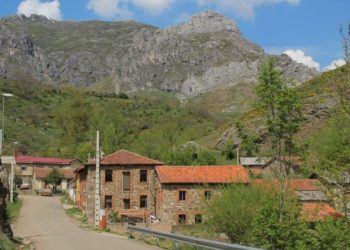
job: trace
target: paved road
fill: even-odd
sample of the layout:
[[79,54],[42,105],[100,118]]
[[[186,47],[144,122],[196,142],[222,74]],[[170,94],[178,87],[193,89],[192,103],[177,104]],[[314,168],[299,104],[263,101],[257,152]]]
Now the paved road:
[[72,220],[66,215],[58,198],[54,197],[26,196],[22,196],[23,200],[23,205],[18,220],[13,229],[16,236],[29,238],[34,243],[37,250],[118,250],[140,250],[154,250],[158,248],[134,240],[130,240],[125,237],[107,233],[100,233],[83,229],[74,224]]

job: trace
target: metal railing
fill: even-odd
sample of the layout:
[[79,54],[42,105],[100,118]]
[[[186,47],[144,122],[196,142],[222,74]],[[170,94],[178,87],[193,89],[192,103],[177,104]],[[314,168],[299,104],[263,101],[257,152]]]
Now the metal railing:
[[244,246],[236,244],[226,243],[223,242],[204,239],[188,236],[173,233],[161,232],[145,228],[133,226],[128,226],[128,230],[132,239],[132,232],[137,232],[141,233],[142,237],[146,234],[156,237],[156,243],[159,248],[160,244],[159,239],[166,239],[174,241],[174,245],[175,249],[179,249],[179,243],[182,243],[202,247],[202,248],[222,250],[261,250],[261,249]]

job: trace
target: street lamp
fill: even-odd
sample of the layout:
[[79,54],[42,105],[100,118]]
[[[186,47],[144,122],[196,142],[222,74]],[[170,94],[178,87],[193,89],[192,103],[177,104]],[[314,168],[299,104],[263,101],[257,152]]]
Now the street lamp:
[[0,152],[2,156],[2,148],[3,148],[2,146],[4,142],[4,136],[5,130],[4,132],[5,124],[5,98],[8,97],[13,97],[13,94],[9,93],[2,93],[3,98],[2,99],[2,112],[3,110],[2,115],[3,115],[2,120],[2,125],[1,146],[0,148],[1,152]]

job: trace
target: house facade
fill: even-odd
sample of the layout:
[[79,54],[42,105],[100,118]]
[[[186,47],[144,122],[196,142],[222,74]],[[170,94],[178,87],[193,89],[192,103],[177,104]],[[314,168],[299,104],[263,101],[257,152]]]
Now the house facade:
[[16,173],[20,175],[22,179],[22,183],[29,186],[33,191],[36,187],[34,186],[37,185],[37,180],[33,178],[35,177],[33,172],[37,169],[47,169],[51,170],[55,168],[60,169],[73,169],[81,167],[81,162],[76,159],[67,159],[47,157],[25,156],[15,156],[16,166]]
[[[135,219],[139,221],[148,222],[156,221],[171,226],[182,224],[198,224],[207,221],[206,208],[211,199],[219,195],[223,185],[235,184],[244,185],[258,185],[266,187],[278,187],[278,180],[250,179],[249,171],[244,167],[235,165],[221,166],[166,166],[161,162],[125,150],[121,150],[104,157],[100,160],[100,189],[101,207],[107,216],[113,212],[117,212],[122,217]],[[75,170],[76,178],[76,205],[84,210],[89,222],[93,223],[95,216],[95,193],[96,189],[95,176],[95,160],[90,160],[82,167]],[[331,207],[327,204],[328,198],[321,190],[316,180],[304,179],[293,179],[288,181],[288,186],[295,194],[302,204],[303,210],[309,210],[316,207],[330,211]]]
[[156,166],[157,181],[156,218],[163,222],[174,226],[180,224],[199,224],[207,220],[206,213],[206,208],[211,199],[219,194],[221,186],[228,184],[249,184],[249,178],[248,173],[242,166]]
[[[33,176],[32,185],[33,190],[41,190],[47,188],[47,186],[45,182],[45,177],[50,174],[53,170],[53,168],[34,168],[33,172]],[[62,180],[60,184],[56,187],[60,190],[67,191],[69,188],[70,183],[75,177],[74,170],[72,169],[58,169],[58,172],[62,174]]]
[[[155,191],[155,166],[163,165],[163,162],[155,160],[124,150],[120,150],[102,158],[100,162],[100,186],[101,208],[104,209],[107,216],[112,212],[118,212],[119,216],[138,218],[143,221],[149,218],[150,214],[154,213],[155,201],[156,194]],[[95,203],[95,160],[91,160],[83,168],[76,170],[77,178],[77,189],[76,193],[77,200],[76,202],[78,206],[84,209],[90,223],[93,223]]]
[[[113,212],[118,212],[119,216],[136,219],[146,222],[152,217],[164,223],[175,225],[182,223],[190,224],[200,223],[206,219],[205,208],[210,199],[218,193],[220,185],[231,183],[241,183],[248,184],[249,180],[247,171],[243,167],[237,166],[163,166],[163,163],[125,150],[121,150],[100,159],[100,188],[101,206],[107,216]],[[95,161],[91,160],[82,168],[75,170],[76,176],[76,205],[84,210],[90,223],[94,221],[95,201]]]

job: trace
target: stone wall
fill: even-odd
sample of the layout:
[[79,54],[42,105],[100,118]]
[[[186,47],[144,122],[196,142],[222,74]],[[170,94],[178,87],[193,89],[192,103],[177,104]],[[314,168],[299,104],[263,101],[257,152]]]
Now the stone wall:
[[[101,208],[105,208],[105,195],[112,196],[112,208],[106,208],[106,215],[108,216],[112,211],[116,211],[121,215],[130,215],[147,219],[151,213],[155,213],[154,209],[155,205],[155,173],[154,166],[101,166],[100,175],[101,199]],[[93,223],[94,219],[95,189],[95,166],[89,166],[88,170],[86,186],[87,196],[87,205],[86,214],[90,223]],[[123,172],[130,172],[130,191],[123,190]],[[147,195],[147,209],[140,209],[140,195]],[[112,170],[113,175],[112,182],[105,182],[105,174],[106,170]],[[147,170],[147,182],[140,182],[140,170]],[[123,199],[130,199],[130,209],[124,209]]]
[[[211,194],[211,198],[218,195],[219,191],[218,186],[214,185],[182,184],[184,185],[176,184],[162,184],[161,189],[158,193],[157,198],[157,216],[162,223],[166,223],[170,224],[174,226],[179,224],[179,215],[182,214],[186,216],[185,224],[195,224],[195,216],[199,213],[202,217],[202,221],[206,221],[206,208],[208,204],[209,200],[205,197],[205,191],[209,191]],[[179,191],[186,191],[186,201],[180,201],[179,196]]]

